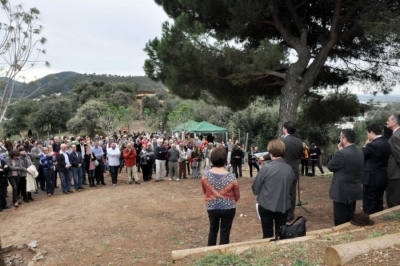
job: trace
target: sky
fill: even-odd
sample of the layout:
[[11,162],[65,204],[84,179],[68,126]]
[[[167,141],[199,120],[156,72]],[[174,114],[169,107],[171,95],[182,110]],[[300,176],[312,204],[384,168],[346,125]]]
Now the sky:
[[40,62],[31,70],[25,73],[26,81],[31,81],[49,74],[65,71],[72,71],[80,73],[88,73],[121,75],[144,76],[143,65],[147,55],[143,50],[148,41],[161,36],[162,23],[168,20],[166,12],[152,0],[69,0],[65,1],[51,0],[8,0],[14,5],[23,4],[25,11],[34,6],[40,10],[40,23],[43,27],[43,35],[47,40],[45,46],[46,54],[41,56],[40,60],[48,61],[51,65],[50,69]]
[[[47,41],[45,45],[46,54],[41,56],[39,60],[48,61],[52,67],[46,67],[43,62],[39,62],[32,70],[23,73],[26,82],[32,81],[49,74],[65,71],[72,71],[80,73],[143,76],[145,75],[143,68],[147,55],[143,50],[148,41],[161,36],[162,23],[169,19],[163,9],[152,0],[67,0],[63,1],[57,0],[9,0],[13,5],[22,4],[26,10],[34,6],[40,10],[40,23],[43,27],[42,36],[46,37]],[[359,88],[352,87],[353,93],[364,94]],[[391,94],[400,94],[400,86],[397,86]],[[4,19],[0,13],[0,21]],[[20,77],[18,81],[24,81]]]

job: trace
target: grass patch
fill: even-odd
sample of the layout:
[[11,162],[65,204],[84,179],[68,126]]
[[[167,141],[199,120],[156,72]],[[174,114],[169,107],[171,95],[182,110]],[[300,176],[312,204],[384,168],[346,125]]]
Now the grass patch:
[[396,211],[398,212],[394,212],[383,216],[383,219],[386,221],[393,221],[400,220],[400,211]]
[[213,254],[205,256],[202,260],[195,262],[194,266],[224,266],[228,265],[241,266],[251,266],[251,263],[249,262],[245,259],[241,258],[236,254],[235,254],[230,253],[222,255],[218,254]]
[[111,247],[109,243],[103,243],[102,248],[106,251],[110,251],[110,247]]
[[296,259],[296,261],[291,265],[294,266],[314,266],[319,264],[317,262],[313,262],[309,263],[307,259]]
[[343,241],[350,242],[354,240],[355,236],[351,234],[348,234],[341,237],[341,238]]
[[372,238],[379,237],[385,234],[383,233],[378,231],[374,231],[373,233],[368,236],[368,238]]
[[171,239],[175,245],[183,245],[184,243],[184,242],[180,240],[175,236],[171,236]]

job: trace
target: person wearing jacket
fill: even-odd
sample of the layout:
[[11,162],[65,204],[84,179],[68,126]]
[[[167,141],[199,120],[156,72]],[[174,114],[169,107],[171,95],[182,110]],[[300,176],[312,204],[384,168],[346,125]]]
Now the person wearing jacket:
[[153,167],[154,161],[154,153],[152,149],[151,150],[151,145],[150,143],[148,144],[142,144],[142,149],[140,153],[140,158],[141,162],[140,162],[142,170],[143,180],[144,181],[146,182],[151,180],[152,178]]
[[181,179],[186,179],[186,162],[188,159],[187,151],[186,151],[184,147],[184,143],[180,143],[178,147],[179,154],[178,163],[178,173],[179,171],[178,178]]
[[76,190],[77,191],[81,189],[84,189],[83,184],[83,161],[84,161],[83,157],[81,153],[77,151],[77,147],[74,143],[72,146],[72,151],[70,154],[71,168],[74,181],[74,185]]
[[335,226],[346,223],[353,219],[356,208],[356,201],[362,199],[362,194],[361,179],[363,171],[364,161],[364,153],[354,144],[356,137],[355,132],[350,129],[343,129],[340,134],[340,142],[338,145],[338,150],[329,162],[327,166],[329,170],[333,172],[333,176],[331,186],[329,191],[329,195],[333,202],[333,206],[334,222]]
[[383,196],[388,184],[388,163],[391,152],[390,144],[382,136],[382,132],[383,128],[377,124],[372,124],[367,126],[367,138],[365,145],[362,149],[364,156],[364,169],[361,181],[363,188],[363,212],[369,215],[383,210]]
[[291,197],[290,193],[292,184],[295,179],[295,176],[291,166],[284,161],[283,157],[285,153],[285,145],[283,141],[276,139],[269,142],[267,148],[271,158],[270,162],[264,162],[263,166],[256,177],[252,187],[252,191],[257,197],[258,211],[261,221],[262,230],[263,234],[263,238],[270,238],[274,236],[274,227],[275,229],[275,235],[278,234],[280,226],[285,225],[288,213],[291,207]]
[[236,178],[242,177],[242,164],[243,152],[240,147],[240,143],[237,143],[233,148],[231,152],[231,164],[233,168],[233,173],[235,174]]
[[250,172],[250,176],[252,179],[253,175],[252,173],[253,167],[258,170],[256,171],[259,172],[260,170],[258,162],[258,158],[254,155],[255,153],[255,147],[252,145],[250,148],[250,152],[248,154],[248,163]]
[[40,159],[43,153],[42,151],[43,147],[43,142],[40,140],[39,139],[31,150],[31,153],[32,161],[36,168],[39,173],[39,174],[36,179],[36,182],[39,188],[39,185],[42,191],[46,191],[45,184],[45,179],[43,173],[42,167],[40,163]]
[[3,159],[0,159],[0,212],[4,211],[2,210],[11,208],[7,203],[6,199],[7,195],[7,191],[8,183],[7,176],[9,169],[9,167],[8,167]]
[[96,167],[94,161],[96,161],[96,157],[94,153],[91,150],[91,146],[89,145],[86,146],[86,151],[84,156],[85,164],[86,169],[85,169],[88,176],[89,183],[89,187],[97,187],[95,184],[95,171]]
[[[123,155],[128,174],[128,178],[129,184],[132,184],[134,179],[135,184],[140,184],[139,179],[137,173],[137,150],[136,148],[132,146],[132,143],[128,143],[126,147],[123,151]],[[140,148],[142,149],[143,145],[141,144]],[[143,179],[145,179],[144,174],[143,175]]]
[[54,182],[54,174],[55,174],[54,170],[54,166],[57,162],[55,156],[50,152],[48,147],[43,147],[43,152],[40,159],[41,167],[42,165],[43,174],[46,184],[46,192],[49,197],[50,197],[55,194],[54,193],[54,187],[55,189]]
[[5,161],[8,166],[10,170],[8,172],[7,176],[10,186],[11,184],[12,190],[12,198],[13,204],[15,207],[19,207],[18,196],[18,188],[20,180],[20,172],[24,171],[26,172],[25,168],[23,167],[20,159],[19,158],[19,151],[17,150],[12,150],[9,156]]
[[163,141],[162,139],[158,139],[157,141],[157,145],[154,149],[155,162],[156,166],[156,182],[163,181],[164,181],[165,171],[165,167],[167,156],[167,152],[168,152],[167,148],[163,145]]
[[192,162],[192,178],[200,178],[201,176],[201,166],[200,168],[203,158],[203,153],[195,143],[193,151],[191,154]]
[[56,166],[57,170],[60,174],[61,184],[62,189],[64,194],[73,193],[71,189],[71,184],[70,169],[72,165],[71,164],[69,155],[67,152],[67,148],[66,144],[61,144],[61,149],[59,153],[57,155],[57,162],[58,162]]
[[303,142],[303,154],[301,158],[301,175],[306,176],[308,172],[309,156],[309,150],[306,144],[306,143]]
[[28,203],[35,200],[32,198],[32,194],[31,192],[27,192],[26,181],[27,175],[27,171],[26,169],[32,165],[33,165],[32,161],[29,155],[28,156],[24,147],[20,147],[19,150],[19,154],[20,154],[19,158],[21,162],[21,166],[25,169],[24,171],[20,171],[20,180],[18,188],[18,195],[22,194],[23,198],[23,201],[27,203]]

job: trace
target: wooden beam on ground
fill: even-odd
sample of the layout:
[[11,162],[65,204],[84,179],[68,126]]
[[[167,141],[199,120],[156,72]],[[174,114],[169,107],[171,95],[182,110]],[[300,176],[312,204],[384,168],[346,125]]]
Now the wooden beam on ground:
[[[204,254],[211,253],[217,253],[221,254],[232,253],[237,253],[239,254],[251,248],[264,246],[270,244],[286,244],[288,243],[305,241],[318,238],[318,237],[330,234],[336,234],[353,225],[350,222],[334,227],[324,229],[307,232],[307,236],[297,238],[275,241],[277,242],[269,242],[273,238],[251,240],[249,241],[235,243],[224,245],[213,246],[207,247],[202,247],[190,249],[180,250],[173,250],[171,253],[172,261],[177,261],[189,256],[204,253]],[[371,215],[370,218],[378,217],[391,212],[400,210],[400,205]],[[382,225],[378,224],[372,226],[368,226],[368,228]],[[353,231],[364,230],[359,228]]]
[[352,259],[359,255],[366,253],[374,249],[384,249],[396,245],[400,244],[400,233],[395,233],[397,234],[392,234],[374,238],[343,244],[337,245],[331,247],[327,247],[325,251],[325,257],[324,262],[329,266],[338,266],[343,265],[348,262]]

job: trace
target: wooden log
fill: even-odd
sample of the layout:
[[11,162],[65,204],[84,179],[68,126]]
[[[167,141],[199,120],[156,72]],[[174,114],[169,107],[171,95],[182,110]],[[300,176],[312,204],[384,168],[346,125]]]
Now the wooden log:
[[[182,250],[173,250],[171,253],[172,261],[176,261],[192,255],[204,253],[204,254],[214,252],[222,254],[226,254],[228,252],[232,252],[241,253],[245,251],[254,247],[259,247],[270,244],[270,238],[266,239],[259,239],[236,243],[218,246],[204,247]],[[337,226],[329,228],[323,229],[307,232],[307,236],[316,236],[314,237],[322,236],[330,234],[334,234],[342,231],[353,225],[349,222],[344,224]],[[378,217],[391,212],[400,210],[400,205],[371,215],[371,217]],[[303,237],[299,238],[285,240],[281,240],[274,243],[287,243],[289,242],[284,242],[289,240],[293,242],[302,241],[306,241],[310,239]],[[377,226],[381,226],[381,224],[376,224],[372,226],[367,227],[369,228]]]
[[370,215],[370,218],[374,218],[379,217],[386,214],[391,213],[395,211],[399,211],[400,209],[400,205],[398,206],[397,206],[390,208],[384,210]]
[[374,238],[343,244],[333,246],[325,248],[325,263],[329,266],[336,266],[343,265],[348,262],[352,259],[359,255],[366,253],[374,249],[382,249],[390,247],[394,245],[400,244],[400,233],[395,233],[397,234],[392,234]]

